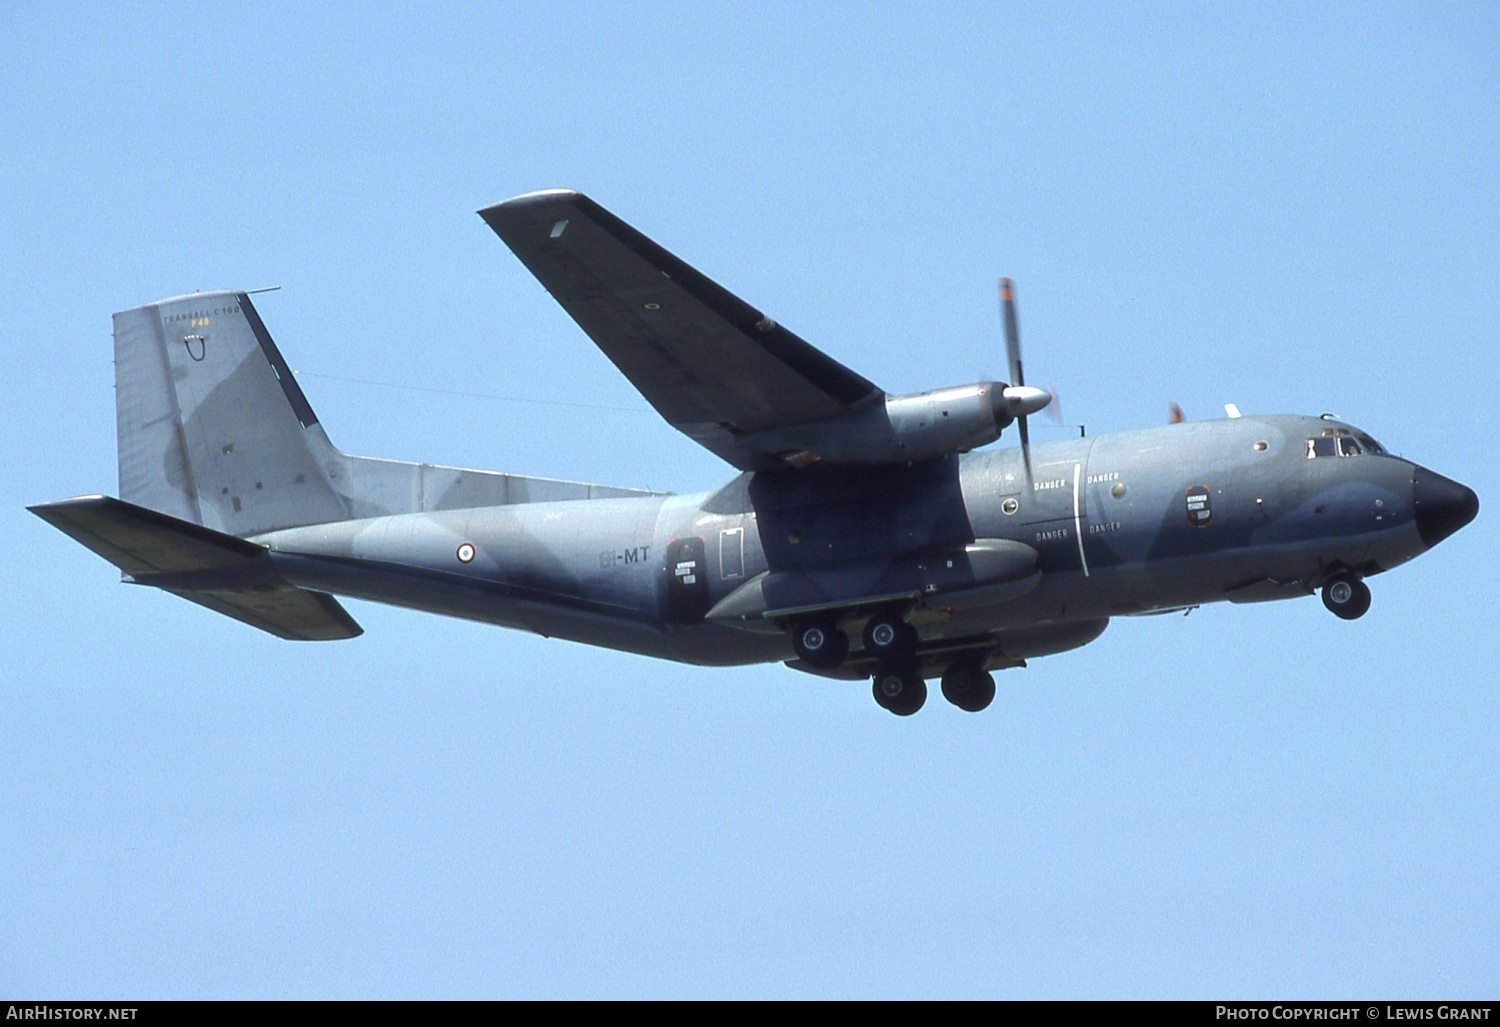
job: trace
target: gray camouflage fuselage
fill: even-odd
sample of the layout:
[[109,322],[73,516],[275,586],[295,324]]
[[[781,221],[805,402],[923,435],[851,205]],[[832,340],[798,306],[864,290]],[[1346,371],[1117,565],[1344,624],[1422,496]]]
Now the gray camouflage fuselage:
[[[897,581],[903,555],[945,560],[977,539],[1007,539],[1036,549],[1040,573],[1027,591],[989,604],[951,606],[939,591],[911,617],[925,644],[996,644],[992,667],[1074,646],[1095,638],[1111,615],[1146,613],[1222,600],[1251,601],[1306,595],[1336,567],[1371,574],[1395,567],[1425,550],[1414,516],[1414,463],[1382,454],[1308,459],[1308,441],[1348,425],[1321,418],[1281,416],[1197,422],[1033,446],[1030,486],[1018,450],[968,454],[907,467],[744,474],[715,493],[536,503],[378,517],[266,533],[251,539],[269,546],[279,573],[302,587],[428,610],[647,655],[701,664],[725,665],[792,659],[789,637],[769,620],[732,626],[702,619],[718,602],[762,573],[801,575],[830,605],[864,595],[923,590],[930,583],[914,565]],[[701,538],[695,593],[673,609],[675,545]],[[1190,521],[1187,493],[1207,488],[1207,519]]]

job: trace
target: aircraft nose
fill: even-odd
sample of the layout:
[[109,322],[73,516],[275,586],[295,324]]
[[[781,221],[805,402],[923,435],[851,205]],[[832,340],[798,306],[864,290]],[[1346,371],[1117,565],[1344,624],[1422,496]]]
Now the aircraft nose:
[[1425,546],[1430,549],[1472,521],[1477,514],[1479,503],[1476,493],[1468,487],[1417,465],[1414,471],[1414,493],[1415,519],[1419,534]]

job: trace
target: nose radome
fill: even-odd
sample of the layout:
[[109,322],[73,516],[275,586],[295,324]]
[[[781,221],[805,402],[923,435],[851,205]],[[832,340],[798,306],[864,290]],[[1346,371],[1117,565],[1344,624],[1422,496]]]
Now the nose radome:
[[1414,472],[1414,500],[1416,525],[1424,545],[1430,549],[1472,521],[1477,514],[1479,503],[1476,493],[1468,487],[1417,465]]

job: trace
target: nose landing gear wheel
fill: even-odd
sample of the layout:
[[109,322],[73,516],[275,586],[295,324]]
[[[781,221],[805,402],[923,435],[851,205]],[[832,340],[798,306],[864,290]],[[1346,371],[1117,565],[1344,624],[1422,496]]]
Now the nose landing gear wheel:
[[872,691],[876,702],[883,708],[899,716],[909,716],[919,710],[927,699],[927,687],[922,678],[914,671],[885,668],[874,675]]
[[1322,590],[1322,600],[1326,608],[1342,619],[1353,620],[1363,616],[1368,610],[1371,604],[1371,594],[1367,585],[1356,574],[1342,573],[1334,576],[1325,583]]
[[799,658],[817,668],[830,669],[838,666],[847,655],[849,644],[847,636],[831,620],[816,620],[799,624],[793,628],[792,637],[794,650]]
[[980,712],[989,706],[996,693],[996,686],[992,675],[978,665],[965,663],[951,665],[945,672],[941,680],[941,688],[944,698],[958,708],[967,712]]

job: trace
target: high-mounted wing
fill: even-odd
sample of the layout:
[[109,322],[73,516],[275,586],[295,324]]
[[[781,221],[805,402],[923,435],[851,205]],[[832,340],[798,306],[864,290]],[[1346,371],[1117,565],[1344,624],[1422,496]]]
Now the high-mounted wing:
[[736,467],[747,470],[786,465],[789,456],[771,441],[776,431],[833,419],[876,403],[885,394],[871,382],[833,360],[579,193],[557,190],[524,195],[481,211],[481,216],[597,345],[668,422]]

